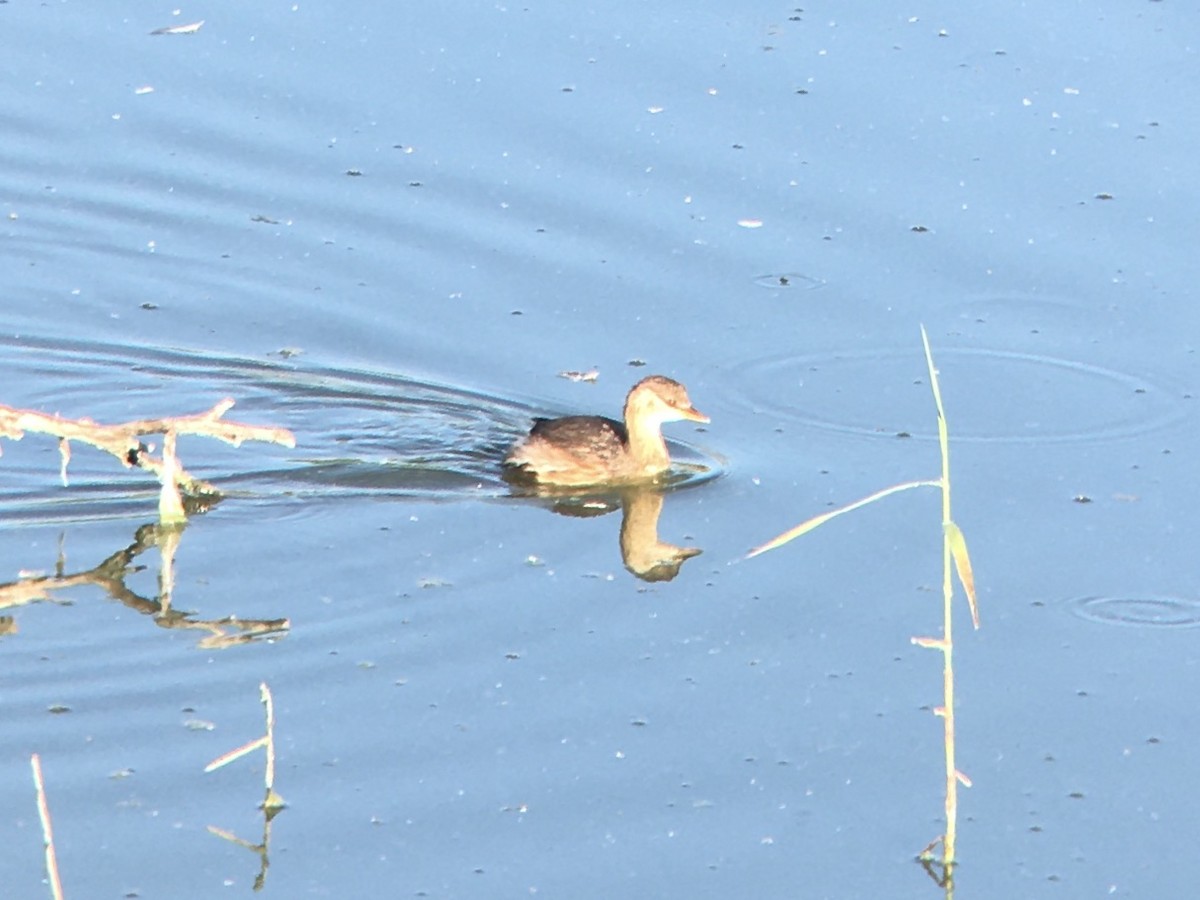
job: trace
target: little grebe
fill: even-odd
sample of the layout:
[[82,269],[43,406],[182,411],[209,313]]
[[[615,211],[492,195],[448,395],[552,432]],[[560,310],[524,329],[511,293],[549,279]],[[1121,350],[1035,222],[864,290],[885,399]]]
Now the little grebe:
[[641,380],[630,390],[625,403],[622,422],[599,416],[575,416],[553,419],[537,419],[530,433],[510,450],[503,463],[512,474],[549,485],[578,486],[633,482],[652,479],[666,471],[670,465],[670,458],[661,431],[662,422],[685,420],[707,423],[709,418],[694,408],[683,385],[669,378],[655,375]]

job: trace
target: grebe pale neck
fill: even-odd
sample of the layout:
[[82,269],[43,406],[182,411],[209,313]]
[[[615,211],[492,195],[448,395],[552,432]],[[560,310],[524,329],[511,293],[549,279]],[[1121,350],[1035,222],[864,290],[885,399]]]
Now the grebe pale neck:
[[682,384],[662,376],[650,376],[635,384],[627,396],[623,411],[627,449],[635,464],[649,473],[657,474],[669,468],[670,458],[661,430],[662,423],[684,419],[705,423],[710,422],[709,418],[694,408]]

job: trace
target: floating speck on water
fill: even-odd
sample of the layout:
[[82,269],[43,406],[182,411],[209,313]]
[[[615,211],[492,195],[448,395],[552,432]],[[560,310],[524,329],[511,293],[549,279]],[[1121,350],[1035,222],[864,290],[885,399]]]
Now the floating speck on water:
[[586,371],[567,370],[558,372],[558,377],[579,383],[580,382],[592,383],[598,380],[600,374],[598,370],[594,368]]
[[778,272],[756,276],[753,280],[756,285],[770,289],[791,289],[796,288],[806,290],[810,290],[821,287],[824,283],[821,279],[796,272]]

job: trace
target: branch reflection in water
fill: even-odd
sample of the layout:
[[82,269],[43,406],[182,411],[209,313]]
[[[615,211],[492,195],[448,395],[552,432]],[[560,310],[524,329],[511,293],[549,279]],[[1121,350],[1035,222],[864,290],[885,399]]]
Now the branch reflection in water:
[[[175,559],[186,526],[149,523],[138,528],[131,544],[115,552],[94,568],[72,573],[65,572],[65,556],[61,544],[54,575],[27,577],[0,585],[0,611],[39,601],[60,602],[53,592],[86,585],[99,586],[108,596],[135,611],[152,617],[156,625],[172,629],[191,629],[209,633],[198,642],[199,649],[217,649],[285,635],[290,627],[289,619],[243,619],[232,615],[218,619],[196,619],[193,612],[180,611],[173,608]],[[128,577],[147,568],[133,561],[150,549],[159,550],[158,595],[152,598],[143,597],[125,583]],[[6,634],[16,631],[15,623],[9,619],[5,624]]]

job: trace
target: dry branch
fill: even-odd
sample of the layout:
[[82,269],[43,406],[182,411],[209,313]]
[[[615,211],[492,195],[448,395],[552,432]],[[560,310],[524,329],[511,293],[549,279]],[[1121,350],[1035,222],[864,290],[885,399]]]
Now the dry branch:
[[[0,405],[0,437],[19,441],[27,431],[58,437],[62,460],[61,473],[64,486],[67,482],[66,472],[71,456],[70,440],[87,443],[116,457],[126,468],[137,467],[154,473],[162,485],[159,516],[165,521],[180,521],[184,518],[178,492],[191,496],[220,494],[213,486],[188,474],[174,454],[175,437],[186,434],[214,438],[237,447],[247,440],[270,442],[289,447],[295,447],[295,437],[289,429],[228,421],[221,417],[236,404],[232,398],[226,398],[207,411],[191,415],[138,420],[112,425],[100,424],[89,418],[71,419],[30,410]],[[163,458],[151,456],[151,448],[142,442],[141,437],[160,434],[164,436]]]

